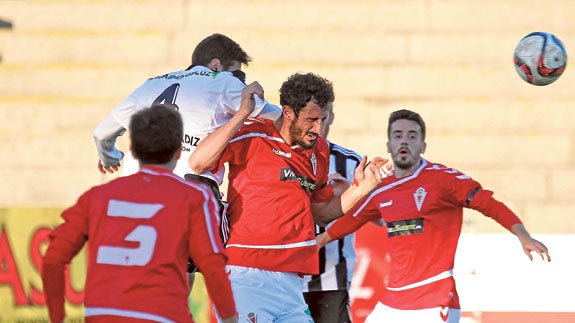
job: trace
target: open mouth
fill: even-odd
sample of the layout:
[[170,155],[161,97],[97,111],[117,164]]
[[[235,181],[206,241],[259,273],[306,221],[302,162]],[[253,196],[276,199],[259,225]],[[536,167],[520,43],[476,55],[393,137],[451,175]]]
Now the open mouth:
[[318,136],[317,134],[308,132],[307,134],[306,132],[306,138],[311,141],[312,141],[316,140]]
[[409,150],[406,148],[403,148],[399,149],[397,154],[400,156],[404,156],[409,155]]

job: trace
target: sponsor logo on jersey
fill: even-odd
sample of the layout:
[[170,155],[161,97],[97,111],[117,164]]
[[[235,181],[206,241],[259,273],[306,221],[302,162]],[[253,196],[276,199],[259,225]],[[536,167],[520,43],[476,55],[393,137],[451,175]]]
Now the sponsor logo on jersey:
[[282,156],[287,158],[291,158],[292,156],[291,152],[285,152],[278,150],[274,148],[272,148],[272,150],[274,153],[274,154]]
[[[196,147],[201,139],[201,138],[191,135],[185,134],[182,140],[182,143],[185,145],[189,145],[193,147]],[[181,151],[185,151],[189,152],[192,150],[188,147],[183,146]]]
[[421,211],[421,208],[424,201],[426,197],[427,193],[427,192],[423,187],[419,187],[415,192],[414,194],[413,194],[416,205],[418,211]]
[[416,219],[411,219],[389,222],[387,223],[388,229],[388,237],[401,236],[403,235],[418,234],[423,232],[423,218],[414,218]]
[[257,321],[257,316],[252,312],[251,312],[247,314],[248,322],[252,323],[256,323]]
[[300,175],[295,173],[291,168],[282,168],[281,171],[280,176],[280,180],[283,181],[297,180],[300,184],[302,188],[308,192],[311,192],[315,190],[316,185],[316,181],[306,177]]

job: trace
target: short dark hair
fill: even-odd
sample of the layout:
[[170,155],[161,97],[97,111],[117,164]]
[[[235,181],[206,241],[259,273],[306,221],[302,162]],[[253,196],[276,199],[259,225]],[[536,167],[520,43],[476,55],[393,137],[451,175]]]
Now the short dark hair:
[[312,101],[324,109],[329,102],[333,102],[335,100],[332,82],[328,80],[312,73],[303,74],[297,73],[290,76],[282,85],[279,91],[280,93],[280,104],[290,106],[293,110],[297,117],[302,108],[306,106],[308,102]]
[[139,111],[132,116],[129,127],[132,150],[138,160],[144,164],[164,164],[169,162],[181,147],[183,135],[183,124],[181,116],[172,106],[160,104]]
[[422,140],[425,140],[426,132],[426,128],[425,123],[421,116],[417,113],[410,110],[405,109],[401,109],[393,112],[390,114],[388,122],[388,139],[391,138],[391,126],[395,121],[403,119],[412,121],[418,123],[421,129]]
[[238,62],[247,66],[252,59],[235,41],[224,35],[217,33],[204,39],[197,45],[192,54],[192,65],[201,65],[206,66],[214,59],[219,59],[224,69],[228,69],[233,62]]

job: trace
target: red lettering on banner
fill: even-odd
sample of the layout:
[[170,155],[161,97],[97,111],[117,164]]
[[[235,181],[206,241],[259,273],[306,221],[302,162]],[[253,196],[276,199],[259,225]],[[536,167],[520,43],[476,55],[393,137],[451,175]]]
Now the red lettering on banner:
[[20,278],[19,273],[8,238],[5,228],[3,226],[0,231],[0,285],[6,284],[11,286],[13,291],[16,305],[28,305],[28,301]]
[[[14,295],[14,305],[26,306],[31,305],[46,305],[46,302],[43,291],[43,286],[35,286],[34,283],[30,283],[30,296],[27,295],[21,280],[20,274],[6,230],[3,226],[0,231],[0,286],[7,285],[11,287]],[[37,229],[33,234],[29,246],[29,254],[30,260],[37,274],[41,277],[43,256],[45,250],[44,246],[49,244],[49,236],[52,229],[44,227]],[[67,268],[65,273],[66,287],[66,297],[69,303],[75,305],[82,305],[84,298],[84,289],[76,290],[72,285],[69,273],[69,268]]]

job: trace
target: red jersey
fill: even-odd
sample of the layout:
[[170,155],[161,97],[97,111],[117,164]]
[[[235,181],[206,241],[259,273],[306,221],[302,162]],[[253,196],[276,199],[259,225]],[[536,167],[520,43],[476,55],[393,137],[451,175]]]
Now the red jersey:
[[86,317],[113,316],[128,319],[143,319],[167,322],[193,322],[188,306],[187,261],[190,256],[205,275],[207,289],[221,317],[229,317],[236,314],[230,283],[225,271],[226,256],[218,233],[217,210],[215,198],[209,189],[200,184],[183,180],[164,168],[145,166],[136,174],[116,179],[106,184],[91,188],[79,198],[76,204],[62,213],[65,222],[56,228],[51,235],[53,241],[45,254],[42,277],[51,320],[62,321],[64,314],[64,268],[88,240],[88,259],[85,289],[85,307]]
[[400,309],[418,309],[442,306],[459,309],[459,301],[452,273],[456,249],[462,226],[463,208],[467,207],[477,210],[494,219],[508,229],[513,225],[521,222],[506,206],[492,197],[492,192],[483,190],[479,183],[455,169],[438,164],[432,164],[421,158],[421,166],[410,176],[399,178],[392,175],[384,179],[376,189],[347,214],[334,223],[328,230],[329,237],[338,238],[368,222],[383,219],[386,223],[390,261],[389,280],[381,301],[385,305]]
[[229,202],[230,237],[226,245],[226,251],[229,257],[228,264],[284,272],[295,272],[303,274],[319,274],[318,254],[316,245],[314,223],[311,211],[311,202],[321,203],[329,201],[333,196],[332,186],[328,185],[329,151],[326,140],[320,136],[312,149],[304,149],[297,146],[290,147],[282,138],[272,121],[260,119],[249,119],[242,127],[236,135],[232,138],[222,154],[216,169],[227,162],[229,166],[228,202]]

